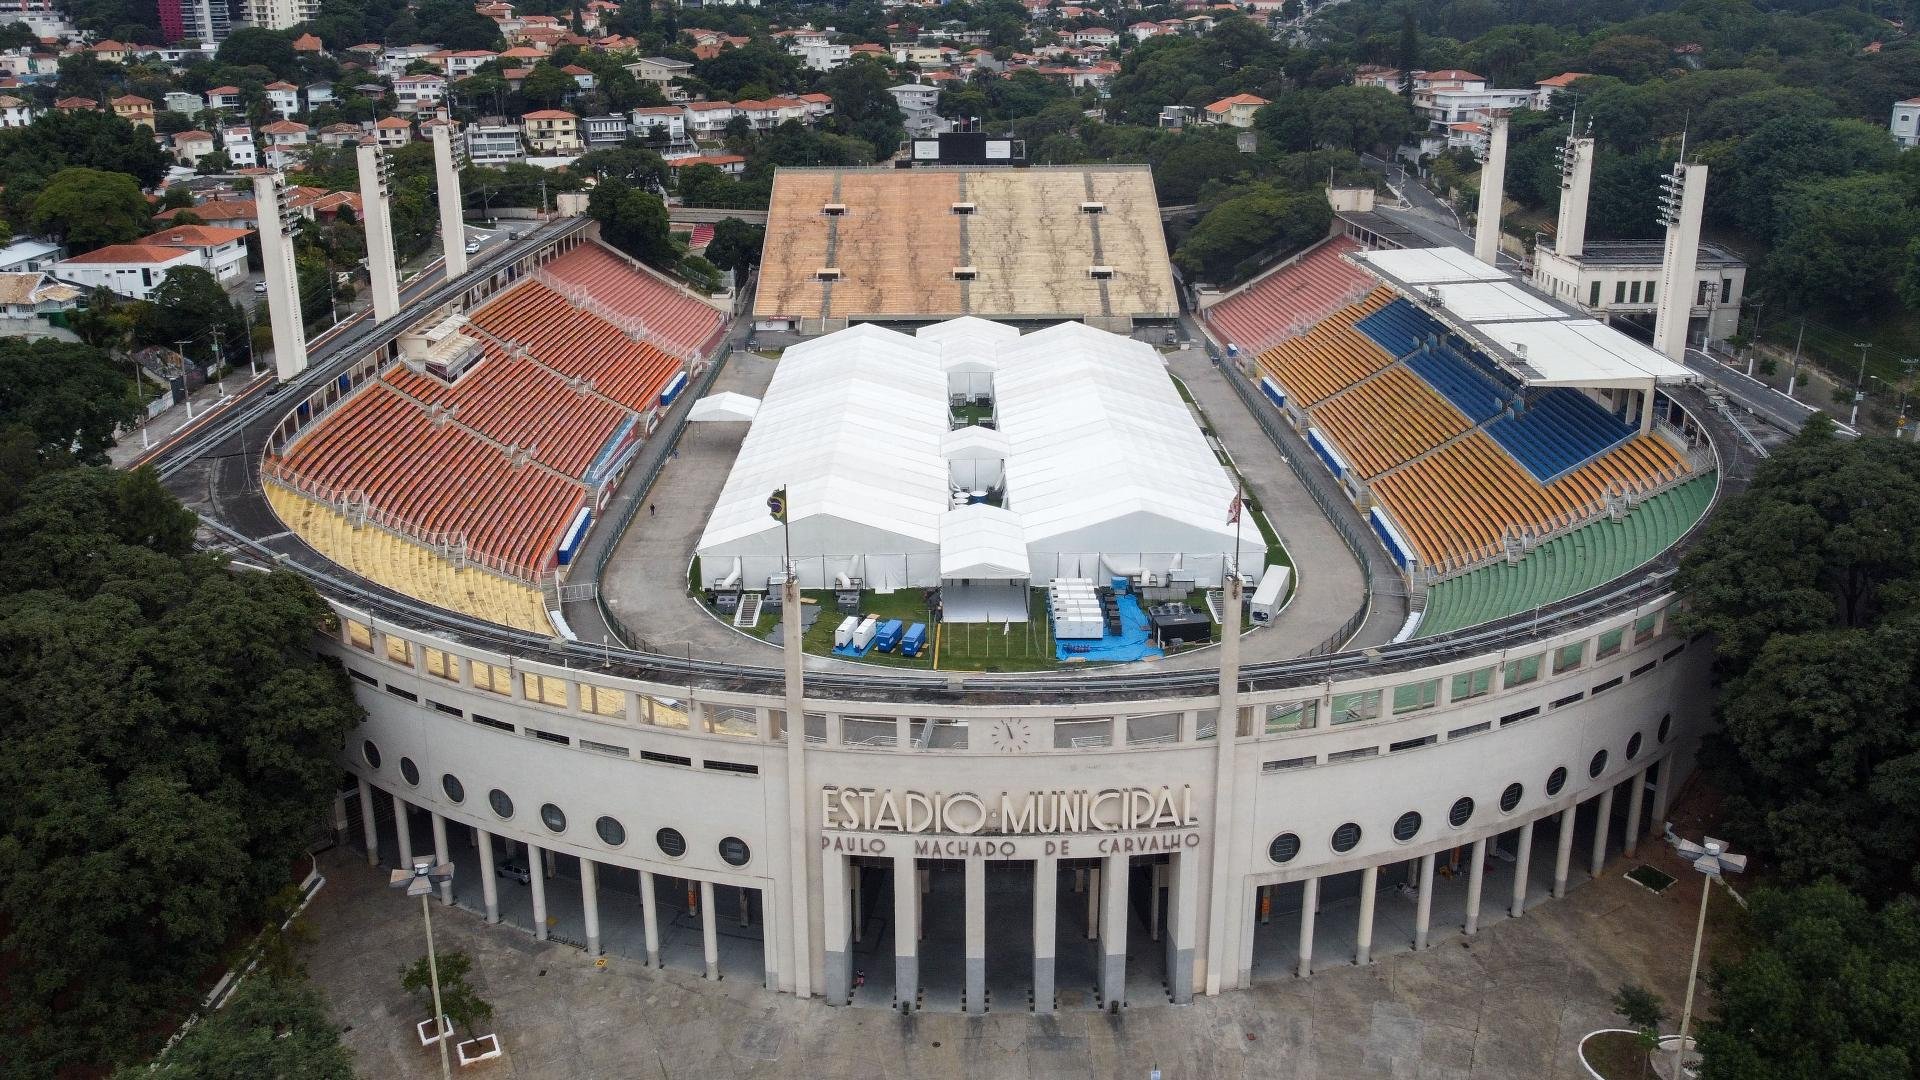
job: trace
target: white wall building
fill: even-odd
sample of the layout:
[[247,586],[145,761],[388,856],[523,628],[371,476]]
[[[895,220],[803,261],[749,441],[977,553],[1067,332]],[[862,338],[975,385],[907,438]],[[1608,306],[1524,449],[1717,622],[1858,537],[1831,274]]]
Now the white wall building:
[[1920,144],[1920,96],[1896,102],[1892,109],[1890,121],[1890,130],[1897,144],[1904,150]]
[[510,125],[476,125],[467,128],[466,135],[468,155],[472,163],[480,165],[502,165],[522,161],[525,157],[520,128]]
[[787,51],[800,59],[803,66],[811,70],[830,71],[844,64],[850,59],[851,47],[845,44],[837,44],[821,39],[797,39],[789,43]]
[[228,156],[231,166],[235,168],[250,168],[259,164],[258,154],[251,127],[242,125],[223,130],[221,138],[221,148]]

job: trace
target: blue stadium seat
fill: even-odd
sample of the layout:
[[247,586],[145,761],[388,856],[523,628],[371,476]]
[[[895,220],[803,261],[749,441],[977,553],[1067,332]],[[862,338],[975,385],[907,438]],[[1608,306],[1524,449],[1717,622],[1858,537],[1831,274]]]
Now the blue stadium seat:
[[1523,408],[1486,426],[1487,433],[1536,479],[1544,484],[1634,436],[1636,429],[1611,415],[1603,406],[1579,391],[1568,388],[1551,388],[1528,396]]
[[1468,361],[1450,346],[1442,344],[1422,349],[1407,360],[1407,366],[1447,399],[1477,426],[1500,414],[1514,393]]
[[1357,329],[1395,358],[1405,357],[1430,336],[1437,335],[1444,336],[1446,329],[1426,315],[1404,298],[1398,298],[1354,324]]

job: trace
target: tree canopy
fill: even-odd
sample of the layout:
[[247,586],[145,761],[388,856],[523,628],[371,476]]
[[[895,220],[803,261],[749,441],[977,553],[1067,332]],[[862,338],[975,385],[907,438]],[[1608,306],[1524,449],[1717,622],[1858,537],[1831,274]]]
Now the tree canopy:
[[588,214],[600,223],[602,239],[633,257],[661,269],[670,269],[679,261],[681,250],[668,231],[669,220],[665,205],[658,196],[633,188],[618,180],[608,179],[597,185],[590,196]]
[[141,402],[135,392],[129,365],[114,361],[105,351],[85,344],[0,336],[0,434],[30,449],[37,459],[58,463],[70,459],[89,464],[101,463],[117,429],[139,418]]
[[[319,991],[300,978],[257,975],[245,981],[222,1008],[201,1020],[165,1056],[161,1075],[170,1080],[228,1080],[235,1077],[271,1077],[277,1080],[353,1080],[352,1060],[342,1044]],[[151,1075],[145,1065],[132,1065],[116,1073],[116,1080],[138,1080]]]
[[120,173],[72,166],[54,174],[34,202],[31,222],[36,229],[59,238],[75,253],[134,240],[145,234],[150,226],[150,208],[133,177]]

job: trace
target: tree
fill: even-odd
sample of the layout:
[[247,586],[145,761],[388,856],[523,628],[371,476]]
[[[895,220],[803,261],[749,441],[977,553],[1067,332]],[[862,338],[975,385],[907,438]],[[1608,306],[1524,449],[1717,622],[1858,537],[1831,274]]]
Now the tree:
[[765,232],[764,226],[752,225],[735,218],[723,218],[716,224],[714,234],[706,249],[706,259],[721,270],[737,270],[742,277],[759,263]]
[[679,260],[681,251],[669,232],[669,219],[665,205],[659,197],[633,188],[617,180],[607,180],[596,186],[589,199],[588,214],[601,224],[601,236],[609,243],[637,259],[664,270],[670,270]]
[[1367,86],[1342,86],[1323,92],[1314,104],[1312,126],[1316,144],[1351,149],[1357,152],[1366,152],[1383,145],[1390,147],[1396,146],[1405,138],[1410,126],[1407,110],[1400,98],[1384,88]]
[[0,687],[0,736],[12,750],[0,763],[0,918],[9,965],[0,974],[0,1032],[18,1076],[95,1069],[147,1053],[199,995],[236,935],[257,926],[284,885],[338,783],[337,749],[361,716],[340,666],[315,654],[312,640],[333,618],[325,603],[296,574],[234,574],[219,557],[192,551],[196,517],[170,497],[151,471],[64,468],[30,477],[0,511],[0,645],[9,659],[11,685]]
[[1207,282],[1224,283],[1251,275],[1261,255],[1276,256],[1301,247],[1325,235],[1331,223],[1331,211],[1322,191],[1289,192],[1264,183],[1255,183],[1211,209],[1180,244],[1172,260],[1189,274]]
[[491,1004],[481,998],[468,979],[473,966],[471,957],[463,951],[435,951],[432,969],[425,955],[400,970],[403,988],[414,995],[431,1013],[433,979],[437,968],[441,1013],[471,1038],[480,1034],[478,1028],[488,1022],[494,1013]]
[[573,77],[551,63],[543,62],[535,66],[523,80],[521,92],[529,101],[545,106],[554,106],[580,88]]
[[[169,1080],[222,1080],[239,1076],[274,1077],[283,1080],[350,1080],[354,1075],[350,1056],[340,1042],[338,1029],[328,1015],[324,998],[316,988],[302,979],[257,975],[245,981],[224,1006],[195,1025],[161,1060],[161,1072]],[[132,1065],[116,1074],[117,1080],[139,1080],[150,1075],[146,1065]]]
[[284,31],[269,30],[259,27],[241,27],[234,30],[220,46],[215,58],[217,63],[242,67],[255,66],[266,68],[279,78],[290,78],[299,75],[298,57],[292,47],[292,35]]
[[[1638,1032],[1642,1048],[1649,1053],[1657,1049],[1659,1044],[1659,1028],[1666,1018],[1664,1003],[1660,997],[1637,983],[1625,983],[1617,989],[1611,1000],[1616,1013]],[[1651,1064],[1643,1055],[1640,1064],[1639,1076],[1652,1077]]]
[[197,267],[177,267],[170,271],[136,318],[134,340],[136,345],[170,345],[187,340],[187,355],[203,360],[215,357],[215,329],[224,347],[238,348],[244,338],[245,326],[242,314],[212,273]]
[[1822,178],[1843,177],[1859,173],[1884,171],[1893,165],[1898,152],[1886,129],[1858,122],[1789,116],[1765,122],[1740,142],[1723,168],[1724,180],[1715,186],[1724,190],[1730,218],[1747,230],[1782,244],[1792,221],[1780,205],[1793,193],[1794,185]]
[[87,464],[105,462],[105,450],[113,444],[115,431],[139,418],[141,404],[129,380],[131,369],[93,346],[45,339],[31,342],[21,338],[0,337],[0,430],[18,428],[30,433],[39,458],[62,461],[70,457]]
[[1726,814],[1734,839],[1765,856],[1784,881],[1811,882],[1830,875],[1876,899],[1914,886],[1920,866],[1920,619],[1920,447],[1877,437],[1841,442],[1826,419],[1818,417],[1758,468],[1752,487],[1718,512],[1683,563],[1678,584],[1691,604],[1682,629],[1713,634],[1720,679],[1716,712],[1722,729],[1703,746],[1703,761],[1726,796]]
[[[499,41],[499,28],[491,20],[478,14],[472,5],[461,0],[423,0],[414,10],[418,38],[435,42],[450,50],[491,49]],[[395,19],[388,29],[388,39],[392,40],[396,28],[402,20],[403,16]]]
[[111,244],[128,242],[143,235],[149,227],[149,206],[133,177],[127,175],[77,167],[64,169],[54,175],[34,203],[32,222],[36,230],[56,236],[76,253]]
[[892,83],[887,69],[870,57],[860,56],[828,73],[821,81],[821,89],[833,98],[834,112],[826,121],[833,132],[862,139],[872,147],[872,160],[885,161],[896,152],[905,134],[898,104],[886,88]]
[[1920,213],[1916,213],[1897,179],[1886,175],[1860,174],[1794,184],[1778,202],[1779,240],[1760,267],[1765,285],[1781,295],[1796,297],[1803,304],[1835,310],[1857,310],[1876,307],[1892,296],[1896,273],[1906,255],[1907,240],[1920,230]]
[[638,139],[630,137],[618,147],[590,151],[575,159],[568,171],[581,175],[592,175],[601,180],[612,178],[646,190],[663,190],[669,179],[669,170],[663,158]]
[[1833,882],[1794,889],[1760,889],[1751,896],[1747,915],[1750,943],[1738,960],[1711,973],[1714,1013],[1700,1024],[1699,1047],[1704,1059],[1702,1080],[1774,1080],[1778,1078],[1831,1078],[1835,1080],[1906,1080],[1920,1064],[1920,979],[1920,904],[1906,895],[1878,910]]
[[91,53],[82,51],[63,58],[58,63],[57,84],[63,96],[80,96],[103,102],[115,94],[124,77],[124,70],[118,65],[103,61]]

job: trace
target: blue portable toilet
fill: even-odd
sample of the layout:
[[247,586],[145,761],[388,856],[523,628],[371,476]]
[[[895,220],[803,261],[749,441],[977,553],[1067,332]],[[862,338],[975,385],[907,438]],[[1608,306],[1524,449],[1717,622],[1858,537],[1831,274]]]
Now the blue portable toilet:
[[874,647],[883,652],[891,652],[901,641],[903,634],[903,625],[900,619],[890,619],[881,623],[874,639]]
[[925,646],[926,626],[922,623],[914,623],[906,632],[900,643],[900,651],[902,655],[909,657],[917,657]]

